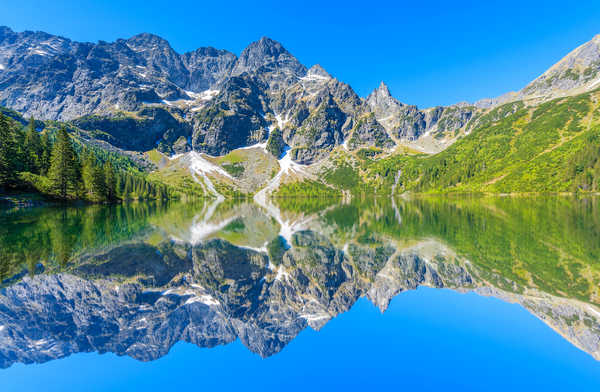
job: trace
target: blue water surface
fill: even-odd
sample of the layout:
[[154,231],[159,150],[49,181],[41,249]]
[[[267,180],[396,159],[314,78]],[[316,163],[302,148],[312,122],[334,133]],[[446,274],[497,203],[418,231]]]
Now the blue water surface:
[[80,354],[39,365],[17,364],[6,370],[0,370],[0,391],[159,391],[182,390],[257,391],[273,390],[304,391],[402,390],[413,388],[420,390],[503,391],[525,390],[566,391],[600,391],[600,362],[578,349],[520,306],[470,293],[464,294],[444,289],[420,288],[397,296],[383,314],[366,299],[359,300],[351,310],[333,319],[318,332],[308,329],[303,332],[278,354],[266,359],[248,351],[239,341],[212,349],[200,349],[188,343],[178,343],[167,356],[153,362],[145,363],[111,354]]

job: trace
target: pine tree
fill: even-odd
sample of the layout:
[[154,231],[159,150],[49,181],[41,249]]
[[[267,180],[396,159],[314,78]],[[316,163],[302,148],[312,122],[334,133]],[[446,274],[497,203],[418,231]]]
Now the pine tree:
[[20,172],[27,171],[28,169],[28,162],[29,158],[25,148],[25,144],[26,134],[18,129],[12,132],[14,143],[14,154],[13,165],[15,175]]
[[115,194],[118,198],[119,197],[123,194],[124,187],[123,176],[118,173],[115,172],[116,179]]
[[48,176],[50,180],[52,189],[56,196],[64,200],[68,198],[70,192],[74,192],[77,188],[78,184],[78,178],[79,164],[78,159],[69,136],[65,127],[63,127],[58,131],[56,140],[54,144],[52,152],[49,172]]
[[104,176],[106,191],[106,196],[109,201],[116,200],[117,182],[116,176],[111,162],[107,161],[104,165]]
[[43,151],[41,138],[35,127],[35,121],[33,117],[30,120],[25,137],[24,148],[25,166],[24,170],[37,174],[41,174],[41,164]]
[[98,162],[97,158],[92,151],[85,149],[82,153],[82,166],[81,173],[83,185],[83,194],[86,199],[93,201],[105,201],[108,196],[108,192],[105,179],[105,171],[101,165]]
[[0,113],[0,188],[5,188],[15,182],[16,177],[16,173],[14,165],[15,153],[16,152],[14,140],[10,128],[9,122],[7,117]]
[[40,175],[47,175],[50,166],[50,162],[52,149],[52,145],[49,139],[48,132],[45,132],[41,139],[41,146],[42,150],[40,160]]
[[92,172],[92,192],[94,196],[94,201],[105,201],[107,197],[107,192],[104,173],[103,168],[99,165],[94,165]]
[[84,198],[85,197],[89,199],[94,199],[94,167],[96,163],[95,158],[90,151],[84,148],[81,154],[81,167],[82,165],[81,174],[82,178]]

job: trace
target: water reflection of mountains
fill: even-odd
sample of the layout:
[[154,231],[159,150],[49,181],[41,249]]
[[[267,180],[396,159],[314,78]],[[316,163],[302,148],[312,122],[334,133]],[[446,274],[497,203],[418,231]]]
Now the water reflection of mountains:
[[597,200],[488,198],[444,200],[369,200],[325,207],[295,202],[264,208],[255,204],[208,203],[204,204],[97,206],[82,208],[40,209],[0,214],[1,249],[0,272],[0,365],[43,362],[79,352],[112,352],[146,361],[166,355],[173,344],[183,340],[205,348],[240,340],[252,351],[266,357],[277,353],[307,326],[318,329],[364,296],[383,311],[396,294],[422,286],[475,292],[520,304],[578,347],[600,360],[600,218]]

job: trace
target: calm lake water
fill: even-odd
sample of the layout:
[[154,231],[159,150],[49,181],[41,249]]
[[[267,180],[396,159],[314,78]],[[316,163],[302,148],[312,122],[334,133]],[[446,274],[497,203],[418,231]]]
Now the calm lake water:
[[204,389],[235,390],[357,390],[417,388],[421,390],[600,390],[600,199],[551,197],[513,198],[471,198],[450,198],[353,200],[345,204],[303,199],[258,204],[225,202],[161,203],[76,207],[48,207],[0,212],[0,387],[2,391],[87,391]]

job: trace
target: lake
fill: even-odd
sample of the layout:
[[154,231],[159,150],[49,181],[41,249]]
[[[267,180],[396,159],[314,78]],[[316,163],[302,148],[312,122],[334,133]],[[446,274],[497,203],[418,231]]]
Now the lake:
[[192,202],[138,203],[105,206],[45,207],[0,211],[0,383],[3,391],[172,390],[182,388],[232,390],[360,390],[417,388],[421,390],[565,390],[596,391],[600,389],[600,198],[538,197],[440,197],[354,199],[341,203],[320,199],[282,199],[260,203],[212,200]]

